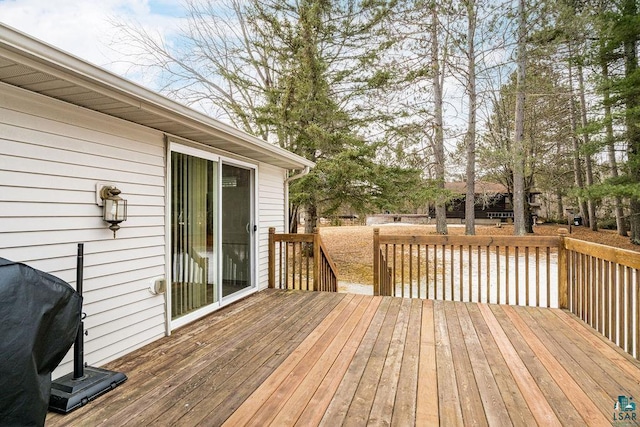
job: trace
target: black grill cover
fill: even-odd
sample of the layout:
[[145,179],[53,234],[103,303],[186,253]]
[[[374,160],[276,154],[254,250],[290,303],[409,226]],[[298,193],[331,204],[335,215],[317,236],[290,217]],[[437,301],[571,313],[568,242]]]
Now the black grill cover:
[[58,278],[25,265],[0,258],[0,426],[44,426],[49,401],[51,382],[51,373],[61,361],[74,342],[80,321],[82,298],[70,285]]

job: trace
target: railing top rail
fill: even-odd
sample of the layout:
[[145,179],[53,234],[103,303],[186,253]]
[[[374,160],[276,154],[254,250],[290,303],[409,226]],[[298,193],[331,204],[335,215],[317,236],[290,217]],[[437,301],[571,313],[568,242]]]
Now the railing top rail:
[[404,235],[380,235],[379,240],[380,244],[412,244],[435,245],[472,246],[495,247],[495,246],[528,247],[558,247],[560,243],[560,236],[473,236],[431,235],[416,236]]
[[312,243],[314,239],[314,234],[299,234],[287,233],[285,234],[274,234],[274,241],[277,242],[303,243]]
[[336,266],[334,262],[330,256],[326,247],[320,238],[319,234],[318,237],[320,240],[319,245],[320,249],[324,255],[324,258],[328,263],[335,276],[337,277],[338,273],[337,267]]
[[633,251],[581,240],[570,238],[565,238],[565,245],[566,249],[595,257],[607,261],[613,262],[636,269],[640,269],[640,252]]

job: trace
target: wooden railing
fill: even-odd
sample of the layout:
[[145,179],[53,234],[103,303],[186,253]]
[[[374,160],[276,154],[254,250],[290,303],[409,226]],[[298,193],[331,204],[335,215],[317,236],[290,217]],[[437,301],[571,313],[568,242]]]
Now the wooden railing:
[[337,270],[326,249],[317,231],[312,234],[275,234],[275,228],[269,228],[269,287],[281,289],[302,289],[307,290],[337,292]]
[[577,316],[637,359],[640,355],[638,343],[640,342],[640,253],[583,241],[565,237],[564,244],[566,251],[566,274],[568,285],[568,308]]
[[558,284],[559,272],[557,266],[560,237],[554,236],[519,237],[507,236],[459,236],[437,235],[413,236],[394,236],[380,235],[379,230],[374,228],[374,294],[407,297],[522,305],[557,307],[567,303],[560,295],[566,289]]

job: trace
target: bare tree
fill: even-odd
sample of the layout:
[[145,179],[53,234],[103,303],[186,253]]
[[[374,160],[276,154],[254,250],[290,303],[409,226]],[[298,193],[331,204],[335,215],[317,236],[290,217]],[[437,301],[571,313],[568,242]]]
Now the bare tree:
[[476,154],[475,150],[476,142],[477,96],[476,85],[475,33],[476,31],[476,7],[475,0],[465,0],[468,24],[467,27],[467,54],[468,72],[467,77],[468,117],[467,130],[465,138],[466,152],[466,181],[467,183],[465,205],[465,234],[470,235],[475,235],[475,180]]
[[[570,118],[572,134],[571,138],[573,143],[573,155],[574,177],[575,184],[578,189],[582,190],[585,188],[584,177],[582,167],[582,163],[580,155],[580,150],[581,146],[580,141],[577,135],[577,121],[576,102],[574,93],[573,78],[573,64],[570,62],[568,67],[569,85],[571,93],[570,102]],[[586,200],[582,197],[578,197],[580,217],[585,218],[588,211]]]
[[526,59],[526,25],[525,0],[519,0],[518,5],[518,35],[517,58],[517,83],[516,96],[514,142],[512,148],[513,192],[514,224],[514,235],[526,235],[525,210],[525,199],[524,164],[524,130]]
[[[605,118],[606,138],[608,161],[611,176],[615,179],[619,176],[618,168],[615,151],[615,145],[612,113],[609,88],[606,85],[603,89],[603,101]],[[628,232],[627,226],[624,220],[623,204],[621,196],[616,196],[614,201],[617,231],[619,235],[626,237]],[[603,80],[606,81],[609,79],[609,66],[605,58],[601,57],[601,64]]]
[[[580,59],[577,65],[579,98],[580,102],[580,112],[583,142],[585,162],[586,182],[587,187],[591,187],[594,183],[593,164],[592,156],[590,155],[591,147],[589,146],[590,138],[587,128],[588,123],[587,118],[587,108],[585,94],[585,90],[582,61]],[[597,220],[595,202],[591,196],[587,200],[588,224],[593,231],[598,231]]]
[[[435,166],[437,186],[444,193],[445,173],[444,140],[443,123],[443,97],[442,92],[443,80],[443,74],[440,67],[438,29],[439,25],[437,4],[434,1],[431,6],[431,51],[432,81],[434,96],[434,126],[435,130],[434,143]],[[436,220],[436,231],[440,234],[447,234],[446,212],[445,203],[442,197],[438,197],[435,204]]]

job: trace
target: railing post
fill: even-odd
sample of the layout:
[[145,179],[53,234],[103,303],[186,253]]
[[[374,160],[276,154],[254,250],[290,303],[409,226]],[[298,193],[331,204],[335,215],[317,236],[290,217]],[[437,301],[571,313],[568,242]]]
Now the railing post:
[[321,265],[320,239],[318,228],[314,228],[313,233],[313,291],[318,291],[319,289]]
[[268,237],[268,288],[275,288],[275,227],[270,227]]
[[564,236],[560,235],[558,250],[558,304],[560,309],[569,309],[568,298],[568,286],[567,255]]
[[374,228],[373,233],[373,289],[374,295],[376,296],[380,295],[380,242],[379,235],[380,231],[379,228]]

